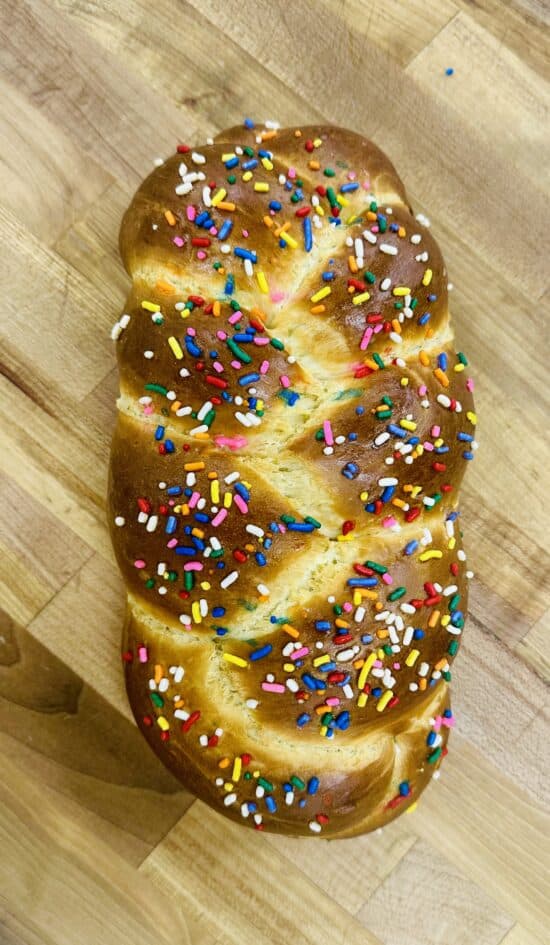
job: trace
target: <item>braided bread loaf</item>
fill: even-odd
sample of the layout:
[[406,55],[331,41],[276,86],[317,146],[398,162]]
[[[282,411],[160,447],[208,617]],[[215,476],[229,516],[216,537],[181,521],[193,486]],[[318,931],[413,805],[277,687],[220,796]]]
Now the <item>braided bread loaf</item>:
[[156,753],[190,790],[224,815],[252,827],[296,835],[347,836],[379,827],[413,804],[441,762],[452,721],[447,683],[464,622],[467,576],[458,523],[458,489],[466,462],[473,458],[475,418],[466,358],[451,344],[445,264],[423,217],[412,217],[403,186],[392,165],[376,146],[359,135],[335,127],[259,128],[248,121],[195,151],[183,146],[141,185],[123,219],[119,247],[133,284],[124,314],[115,326],[121,390],[112,449],[109,493],[112,540],[129,593],[123,647],[128,695],[139,727]]

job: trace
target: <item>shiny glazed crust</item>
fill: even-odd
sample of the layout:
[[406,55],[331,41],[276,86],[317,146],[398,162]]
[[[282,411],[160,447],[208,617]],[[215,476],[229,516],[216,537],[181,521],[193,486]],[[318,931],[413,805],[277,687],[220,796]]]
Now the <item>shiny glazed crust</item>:
[[129,698],[139,727],[161,760],[201,799],[241,824],[292,835],[348,836],[377,828],[414,804],[442,760],[453,718],[449,705],[450,666],[460,642],[466,609],[468,575],[459,527],[458,490],[466,463],[475,456],[475,418],[467,359],[455,351],[448,313],[447,273],[426,221],[412,216],[402,183],[390,162],[373,143],[349,131],[330,126],[281,129],[244,123],[197,150],[184,147],[153,172],[138,190],[122,222],[119,247],[133,285],[123,314],[114,328],[120,375],[119,410],[111,457],[109,500],[112,540],[129,595],[122,650]]

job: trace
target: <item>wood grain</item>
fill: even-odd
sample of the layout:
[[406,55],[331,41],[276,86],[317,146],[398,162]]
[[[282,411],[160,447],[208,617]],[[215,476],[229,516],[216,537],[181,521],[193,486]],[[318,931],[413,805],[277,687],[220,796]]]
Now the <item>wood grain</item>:
[[[0,133],[0,213],[2,317],[0,324],[0,819],[0,941],[6,945],[186,943],[197,945],[284,945],[291,941],[389,945],[544,945],[550,924],[548,827],[548,681],[550,614],[548,384],[549,197],[548,6],[535,0],[386,0],[294,0],[223,0],[0,0]],[[117,257],[119,220],[137,184],[179,141],[197,142],[248,115],[291,123],[332,120],[372,135],[396,163],[416,208],[428,214],[447,260],[456,333],[476,379],[480,449],[461,494],[466,547],[473,569],[469,624],[452,684],[458,724],[440,780],[431,785],[417,810],[374,835],[343,841],[293,840],[241,831],[186,794],[149,751],[134,726],[123,689],[118,642],[125,598],[107,534],[104,501],[117,378],[109,328],[119,315],[129,283]]]

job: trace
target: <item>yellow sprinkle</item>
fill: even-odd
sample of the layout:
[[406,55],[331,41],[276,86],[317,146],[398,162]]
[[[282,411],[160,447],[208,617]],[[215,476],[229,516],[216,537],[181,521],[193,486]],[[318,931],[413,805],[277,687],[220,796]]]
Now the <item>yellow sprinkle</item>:
[[321,736],[325,736],[328,730],[326,726],[321,726],[320,729],[320,734]]
[[427,268],[424,273],[422,280],[422,284],[425,286],[429,286],[432,280],[432,277],[433,273],[431,269]]
[[315,148],[319,148],[322,144],[322,139],[320,138],[315,138],[313,142],[313,144]]
[[474,412],[470,411],[467,411],[466,415],[468,420],[472,423],[471,424],[475,426],[477,423],[477,416]]
[[352,300],[354,305],[358,305],[365,301],[370,300],[370,293],[367,291],[354,295]]
[[442,558],[443,554],[442,550],[431,549],[426,551],[419,555],[419,560],[423,562],[432,559],[438,559]]
[[292,625],[286,623],[282,625],[282,629],[290,636],[296,639],[299,637],[299,631],[295,629]]
[[366,502],[368,499],[369,494],[368,491],[362,491],[360,495],[360,500],[364,502]]
[[337,540],[341,542],[344,541],[350,541],[354,540],[354,535],[350,532],[346,534],[340,534],[337,536]]
[[376,654],[373,650],[368,656],[365,661],[361,670],[358,680],[358,687],[361,691],[364,687],[369,673],[376,660]]
[[376,707],[378,712],[382,712],[385,708],[388,703],[393,697],[394,693],[390,690],[387,690],[379,699]]
[[180,344],[178,340],[173,336],[168,338],[168,343],[172,351],[177,359],[179,360],[183,358],[183,352]]
[[351,216],[346,219],[345,223],[348,225],[354,223],[358,218],[357,214],[352,214]]
[[216,479],[211,482],[210,493],[211,491],[211,499],[213,504],[218,505],[219,501],[219,480]]
[[369,695],[365,692],[360,692],[360,693],[357,700],[357,705],[361,708],[365,706],[367,702],[368,696]]
[[412,667],[415,663],[418,658],[420,651],[416,649],[412,649],[408,655],[405,662],[408,667]]
[[355,589],[353,595],[353,603],[356,607],[360,605],[362,600],[362,596],[360,591],[359,589]]
[[255,182],[254,186],[254,190],[257,192],[268,192],[269,190],[269,184],[264,182]]
[[170,210],[166,210],[164,214],[166,220],[170,226],[174,226],[176,223],[176,219],[174,215]]
[[325,216],[325,212],[321,205],[319,205],[315,207],[315,213],[319,215],[320,216]]
[[360,589],[361,597],[371,600],[376,600],[379,594],[375,591],[364,588]]
[[268,294],[269,290],[268,284],[265,275],[261,270],[257,274],[257,281],[260,289],[264,294]]
[[232,493],[227,491],[224,494],[224,507],[226,508],[230,508],[232,504]]
[[227,793],[228,792],[232,790],[234,786],[231,782],[225,782],[224,785],[224,789]]
[[415,431],[417,426],[416,422],[411,421],[406,419],[400,419],[400,426],[405,429],[411,431]]
[[167,731],[169,728],[169,724],[167,720],[164,716],[159,716],[157,719],[157,723],[159,727],[160,727],[162,731]]
[[273,163],[266,157],[261,158],[261,162],[263,166],[266,170],[273,170]]
[[449,539],[448,544],[447,546],[449,550],[453,550],[455,548],[456,544],[456,539],[454,536]]
[[437,448],[438,448],[444,444],[444,439],[440,437],[438,437],[434,442],[434,447]]
[[227,196],[227,192],[224,188],[220,188],[211,199],[211,204],[215,207]]
[[221,155],[221,160],[224,164],[225,163],[230,160],[231,160],[236,157],[236,153],[226,153]]
[[342,208],[345,207],[349,206],[349,200],[339,193],[336,197],[337,202]]
[[200,584],[200,588],[205,591],[211,590],[211,586],[210,582],[206,581],[202,581]]
[[232,775],[232,781],[234,782],[240,779],[242,764],[241,758],[238,755],[234,760]]
[[325,654],[318,657],[313,660],[313,666],[316,667],[323,665],[326,663],[331,661],[331,658],[329,654]]
[[160,311],[160,305],[146,300],[141,301],[141,307],[146,310],[153,313]]
[[392,292],[394,296],[403,297],[411,294],[410,288],[405,286],[397,286],[393,288]]
[[285,663],[283,664],[283,668],[287,673],[293,672],[296,668],[294,664],[290,663]]
[[281,231],[279,235],[282,240],[293,249],[297,248],[298,244],[297,242],[289,233]]
[[202,623],[202,616],[201,616],[199,603],[198,601],[194,601],[191,606],[193,619],[195,623]]
[[326,297],[331,294],[332,289],[328,286],[324,286],[312,296],[311,295],[310,301],[314,303],[318,302]]
[[246,171],[242,176],[243,181],[249,181],[253,176],[252,171]]
[[405,811],[406,814],[410,814],[410,813],[414,812],[418,805],[418,801],[414,801]]
[[227,661],[242,668],[246,668],[248,665],[247,661],[241,657],[224,651],[223,658]]
[[450,621],[451,617],[450,618],[450,614],[445,614],[441,619],[441,626],[446,627]]
[[433,371],[434,375],[444,387],[449,387],[449,380],[445,372],[439,367]]

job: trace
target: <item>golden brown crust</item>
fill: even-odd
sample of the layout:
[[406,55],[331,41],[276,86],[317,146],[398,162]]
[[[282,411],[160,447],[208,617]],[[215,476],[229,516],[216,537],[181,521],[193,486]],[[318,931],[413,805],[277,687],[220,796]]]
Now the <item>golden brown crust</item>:
[[109,495],[113,543],[130,595],[123,648],[129,697],[138,723],[155,751],[192,791],[228,816],[254,827],[298,835],[347,836],[382,825],[414,802],[444,755],[451,718],[447,683],[463,627],[467,595],[465,563],[458,526],[457,493],[467,460],[473,457],[475,418],[465,356],[455,354],[448,316],[447,282],[443,259],[428,229],[411,215],[402,183],[384,154],[363,137],[338,128],[266,129],[229,129],[206,147],[176,155],[151,174],[137,193],[121,224],[121,254],[134,281],[124,314],[115,328],[121,381],[120,412],[112,447]]

